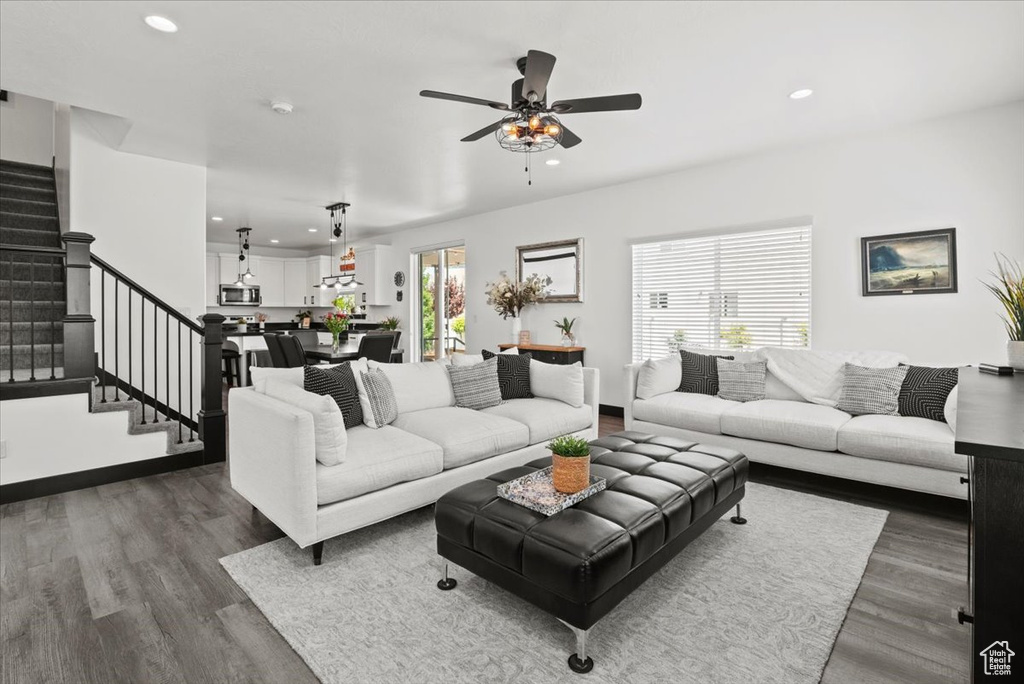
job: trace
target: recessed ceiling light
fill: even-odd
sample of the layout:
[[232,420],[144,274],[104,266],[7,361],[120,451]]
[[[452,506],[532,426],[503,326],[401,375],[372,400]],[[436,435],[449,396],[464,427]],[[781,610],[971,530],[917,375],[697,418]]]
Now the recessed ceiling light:
[[310,228],[309,227],[308,232],[314,233],[318,231],[318,229],[314,228]]
[[145,16],[145,23],[152,28],[159,31],[167,33],[174,33],[178,31],[178,26],[172,21],[164,17],[156,15]]
[[804,99],[811,96],[815,92],[811,89],[805,89],[799,89],[789,94],[789,98],[795,100]]
[[273,111],[277,112],[279,114],[283,114],[285,115],[291,113],[293,110],[293,105],[287,102],[281,101],[275,101],[270,104]]
[[334,243],[337,242],[337,239],[335,238],[330,238],[329,241],[330,243]]
[[211,220],[217,222],[223,221],[223,218],[219,216],[213,216],[212,215]]
[[546,161],[546,164],[550,166],[555,166],[560,164],[560,160],[556,159],[550,159]]
[[275,244],[279,243],[279,240],[277,239],[271,239],[270,242]]

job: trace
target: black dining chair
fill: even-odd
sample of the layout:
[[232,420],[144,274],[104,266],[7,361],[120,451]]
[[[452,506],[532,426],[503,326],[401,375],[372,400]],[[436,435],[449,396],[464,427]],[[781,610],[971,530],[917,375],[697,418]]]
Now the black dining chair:
[[293,336],[289,335],[281,335],[278,340],[284,357],[285,366],[290,368],[299,367],[306,365],[305,354],[301,342]]
[[304,351],[305,350],[313,350],[319,343],[319,337],[317,332],[313,330],[294,330],[289,333],[290,336],[296,338],[300,343]]
[[392,351],[394,347],[394,334],[390,332],[380,332],[382,333],[368,334],[364,335],[360,341],[358,352],[359,358],[364,358],[382,363],[390,363],[391,359]]
[[284,368],[288,367],[280,342],[281,335],[277,333],[264,333],[263,336],[267,346],[271,361],[271,365],[276,368]]

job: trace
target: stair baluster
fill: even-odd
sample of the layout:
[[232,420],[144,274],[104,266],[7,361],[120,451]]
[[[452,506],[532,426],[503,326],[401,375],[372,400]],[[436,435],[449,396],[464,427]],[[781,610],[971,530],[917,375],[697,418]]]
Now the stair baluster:
[[14,303],[14,275],[15,269],[14,252],[12,251],[9,258],[10,278],[10,298],[9,303],[10,317],[9,356],[9,365],[10,373],[8,382],[15,382],[14,371],[15,360],[14,351],[14,336],[15,326]]
[[[35,374],[35,323],[36,307],[31,303],[29,307],[30,313],[30,365],[31,369],[30,378],[33,383],[36,379]],[[34,254],[29,257],[30,261],[30,274],[29,297],[35,290],[35,256]],[[12,358],[12,366],[15,359]],[[12,328],[12,338],[13,336],[13,326]]]
[[[105,286],[106,279],[105,275],[101,270],[100,275],[101,295],[100,310],[102,318],[101,322],[101,367],[106,369],[106,356],[105,333],[106,329]],[[106,392],[106,373],[100,373],[99,375],[101,386],[101,403],[107,403]],[[116,382],[115,384],[115,393],[116,391]]]

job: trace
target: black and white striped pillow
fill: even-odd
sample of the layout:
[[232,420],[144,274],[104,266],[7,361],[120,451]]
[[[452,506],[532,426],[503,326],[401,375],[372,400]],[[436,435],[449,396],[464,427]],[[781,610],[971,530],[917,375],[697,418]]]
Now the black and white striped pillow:
[[898,415],[900,389],[907,373],[907,366],[899,366],[887,368],[869,368],[847,363],[844,366],[844,377],[842,389],[837,408],[852,415]]
[[761,400],[765,398],[766,362],[742,362],[718,357],[717,364],[718,397],[729,400],[743,402]]
[[392,385],[386,374],[378,369],[371,369],[367,371],[361,371],[360,376],[367,403],[363,403],[364,424],[373,428],[380,428],[393,422],[397,417],[397,403]]
[[681,361],[681,379],[680,384],[676,391],[683,392],[704,394],[714,396],[719,393],[719,379],[717,363],[718,359],[734,360],[734,356],[720,356],[700,354],[684,350],[679,350]]
[[498,375],[498,361],[495,357],[483,362],[468,366],[446,366],[451,381],[455,397],[456,406],[477,410],[499,405],[502,401]]

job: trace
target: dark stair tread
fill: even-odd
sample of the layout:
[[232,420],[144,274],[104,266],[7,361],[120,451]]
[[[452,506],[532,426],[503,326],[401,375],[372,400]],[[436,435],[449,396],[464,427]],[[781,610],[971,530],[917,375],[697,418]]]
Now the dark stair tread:
[[25,163],[9,160],[0,159],[0,171],[5,171],[45,177],[53,178],[54,172],[52,167]]

